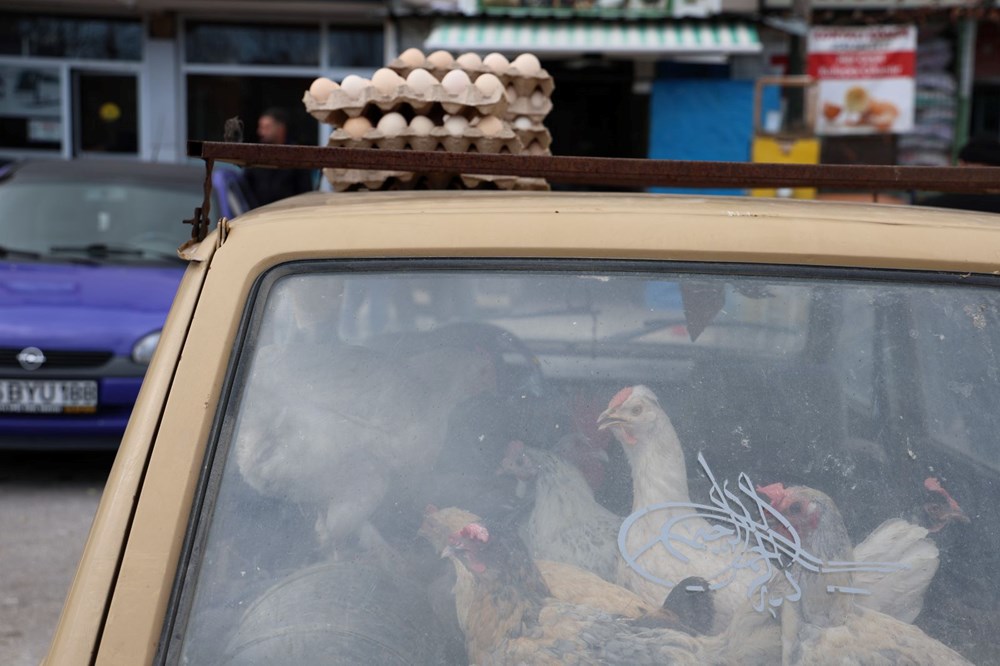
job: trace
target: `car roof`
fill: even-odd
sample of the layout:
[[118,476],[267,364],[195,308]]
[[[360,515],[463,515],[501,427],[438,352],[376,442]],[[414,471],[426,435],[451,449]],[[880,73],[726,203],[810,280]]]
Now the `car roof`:
[[660,259],[922,269],[994,273],[1000,269],[1000,215],[914,206],[734,196],[555,192],[409,191],[405,192],[308,193],[254,210],[232,221],[232,233],[254,230],[254,237],[298,237],[306,250],[325,233],[331,232],[344,256],[415,256],[550,257]]
[[193,200],[200,194],[205,175],[204,165],[195,164],[171,164],[115,159],[92,158],[70,159],[39,159],[25,160],[11,165],[10,177],[0,182],[33,182],[48,183],[62,181],[77,181],[119,183],[156,183],[173,187],[192,188]]

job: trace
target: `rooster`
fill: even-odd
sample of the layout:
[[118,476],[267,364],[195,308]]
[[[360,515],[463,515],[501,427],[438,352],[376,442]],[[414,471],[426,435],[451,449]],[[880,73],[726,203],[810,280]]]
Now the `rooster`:
[[[852,590],[857,585],[850,571],[822,572],[807,569],[797,560],[791,564],[790,578],[796,581],[801,594],[799,601],[786,602],[780,607],[783,664],[908,664],[915,665],[970,664],[962,656],[914,626],[882,613],[858,605],[850,594],[830,590]],[[760,490],[797,532],[802,550],[824,563],[847,562],[852,559],[852,547],[843,519],[832,500],[820,491],[802,486],[785,488],[778,483]],[[776,585],[791,588],[788,578],[778,575]],[[792,534],[780,525],[777,530]]]
[[[690,504],[685,455],[672,423],[649,388],[639,385],[625,388],[615,395],[599,418],[599,428],[609,428],[621,444],[632,469],[633,485],[633,511],[638,512],[652,505],[663,503]],[[924,528],[900,520],[886,522],[858,546],[857,558],[870,561],[886,561],[893,558],[911,567],[906,576],[896,573],[873,576],[864,582],[873,593],[860,603],[894,614],[905,620],[912,620],[919,611],[923,596],[937,567],[938,552]],[[716,590],[717,630],[726,626],[736,610],[748,606],[750,584],[760,574],[750,568],[732,569],[731,565],[741,553],[728,550],[683,545],[671,542],[687,558],[685,562],[658,544],[640,555],[636,561],[639,566],[662,580],[673,582],[694,575],[705,577]],[[629,553],[636,553],[662,536],[662,527],[666,520],[691,515],[692,509],[681,506],[641,517],[628,532],[625,545]],[[643,576],[622,559],[619,568],[619,583],[633,590],[648,602],[660,604],[670,589]],[[687,536],[711,532],[712,525],[705,519],[696,516],[684,519],[680,526]]]
[[346,545],[360,544],[364,550],[384,549],[385,543],[371,522],[372,515],[388,496],[398,504],[417,495],[445,440],[451,411],[465,400],[495,386],[495,367],[482,352],[442,347],[404,358],[360,347],[323,345],[297,349],[294,355],[268,355],[265,349],[254,361],[247,380],[246,400],[241,407],[235,442],[236,461],[243,479],[260,494],[304,505],[316,512],[317,540],[335,554]]
[[723,664],[768,663],[781,658],[776,624],[767,613],[757,613],[718,636],[695,636],[680,617],[680,623],[669,627],[657,625],[653,628],[585,605],[569,603],[553,598],[545,581],[524,545],[512,531],[490,529],[482,523],[471,523],[450,535],[443,555],[450,557],[470,583],[465,628],[468,661],[477,664]]
[[522,527],[521,535],[534,557],[572,564],[588,570],[609,581],[615,581],[619,557],[617,543],[617,536],[622,519],[597,502],[587,481],[579,469],[555,454],[533,447],[527,447],[520,441],[511,441],[499,472],[513,475],[521,483],[534,485],[534,505]]

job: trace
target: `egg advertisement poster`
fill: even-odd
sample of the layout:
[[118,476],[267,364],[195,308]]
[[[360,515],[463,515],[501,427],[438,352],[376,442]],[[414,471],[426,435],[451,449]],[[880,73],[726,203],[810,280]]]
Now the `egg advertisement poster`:
[[818,81],[818,93],[816,121],[816,133],[823,135],[902,133],[912,131],[914,119],[916,52],[917,34],[915,26],[897,25],[864,27],[834,26],[813,28],[809,32],[807,66],[808,74]]

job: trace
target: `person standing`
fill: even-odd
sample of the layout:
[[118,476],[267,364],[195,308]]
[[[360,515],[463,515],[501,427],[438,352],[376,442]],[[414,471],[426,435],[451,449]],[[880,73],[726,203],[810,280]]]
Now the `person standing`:
[[[298,194],[315,190],[312,170],[306,169],[282,169],[255,167],[247,167],[242,174],[249,199],[248,204],[251,209]],[[278,145],[286,144],[288,137],[288,116],[286,110],[279,108],[269,108],[263,112],[258,121],[257,132],[260,143]]]
[[[984,212],[1000,213],[1000,194],[981,194],[948,193],[928,197],[918,201],[919,205],[970,210]],[[957,163],[959,167],[966,166],[1000,166],[1000,140],[992,137],[977,137],[968,141],[959,152]]]

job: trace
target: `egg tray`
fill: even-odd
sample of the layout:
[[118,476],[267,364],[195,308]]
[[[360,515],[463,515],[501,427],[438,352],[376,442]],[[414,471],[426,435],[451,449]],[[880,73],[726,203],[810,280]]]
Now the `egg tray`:
[[374,107],[383,113],[395,111],[407,105],[417,114],[426,115],[431,114],[437,104],[447,114],[504,116],[508,105],[506,90],[497,90],[488,97],[472,84],[459,94],[448,93],[441,85],[435,85],[420,95],[404,84],[391,93],[384,93],[371,86],[364,88],[358,97],[352,97],[340,88],[331,91],[329,97],[321,102],[315,99],[308,90],[304,92],[303,101],[307,111],[321,122],[334,125],[341,125],[348,118],[361,116]]
[[392,137],[376,128],[359,137],[354,137],[340,128],[331,133],[327,145],[334,147],[359,148],[371,148],[387,150],[406,150],[464,152],[474,151],[482,153],[508,153],[517,154],[523,151],[523,145],[518,135],[513,129],[506,127],[498,134],[488,136],[475,127],[467,127],[460,136],[454,136],[442,127],[433,127],[429,135],[419,135],[409,129]]
[[470,190],[479,189],[548,191],[550,187],[545,179],[505,176],[387,171],[325,168],[323,174],[335,192],[367,191],[420,190]]
[[542,106],[538,107],[532,105],[529,97],[519,97],[512,102],[509,102],[502,118],[512,121],[520,116],[528,117],[535,124],[541,124],[545,118],[551,111],[553,107],[552,99],[546,97]]
[[[528,129],[520,129],[514,128],[512,131],[516,134],[524,148],[524,152],[530,152],[533,154],[548,154],[552,141],[552,137],[550,131],[542,125],[536,125]],[[537,145],[544,153],[528,150],[532,145]]]
[[451,71],[458,69],[464,71],[473,82],[482,74],[494,74],[505,86],[513,86],[518,95],[529,95],[537,89],[541,90],[546,97],[550,96],[555,87],[553,79],[544,68],[532,75],[523,74],[516,67],[510,66],[505,72],[497,73],[485,65],[475,68],[463,67],[454,62],[450,67],[442,68],[427,64],[415,68],[398,58],[386,66],[405,79],[415,69],[425,69],[440,81]]

